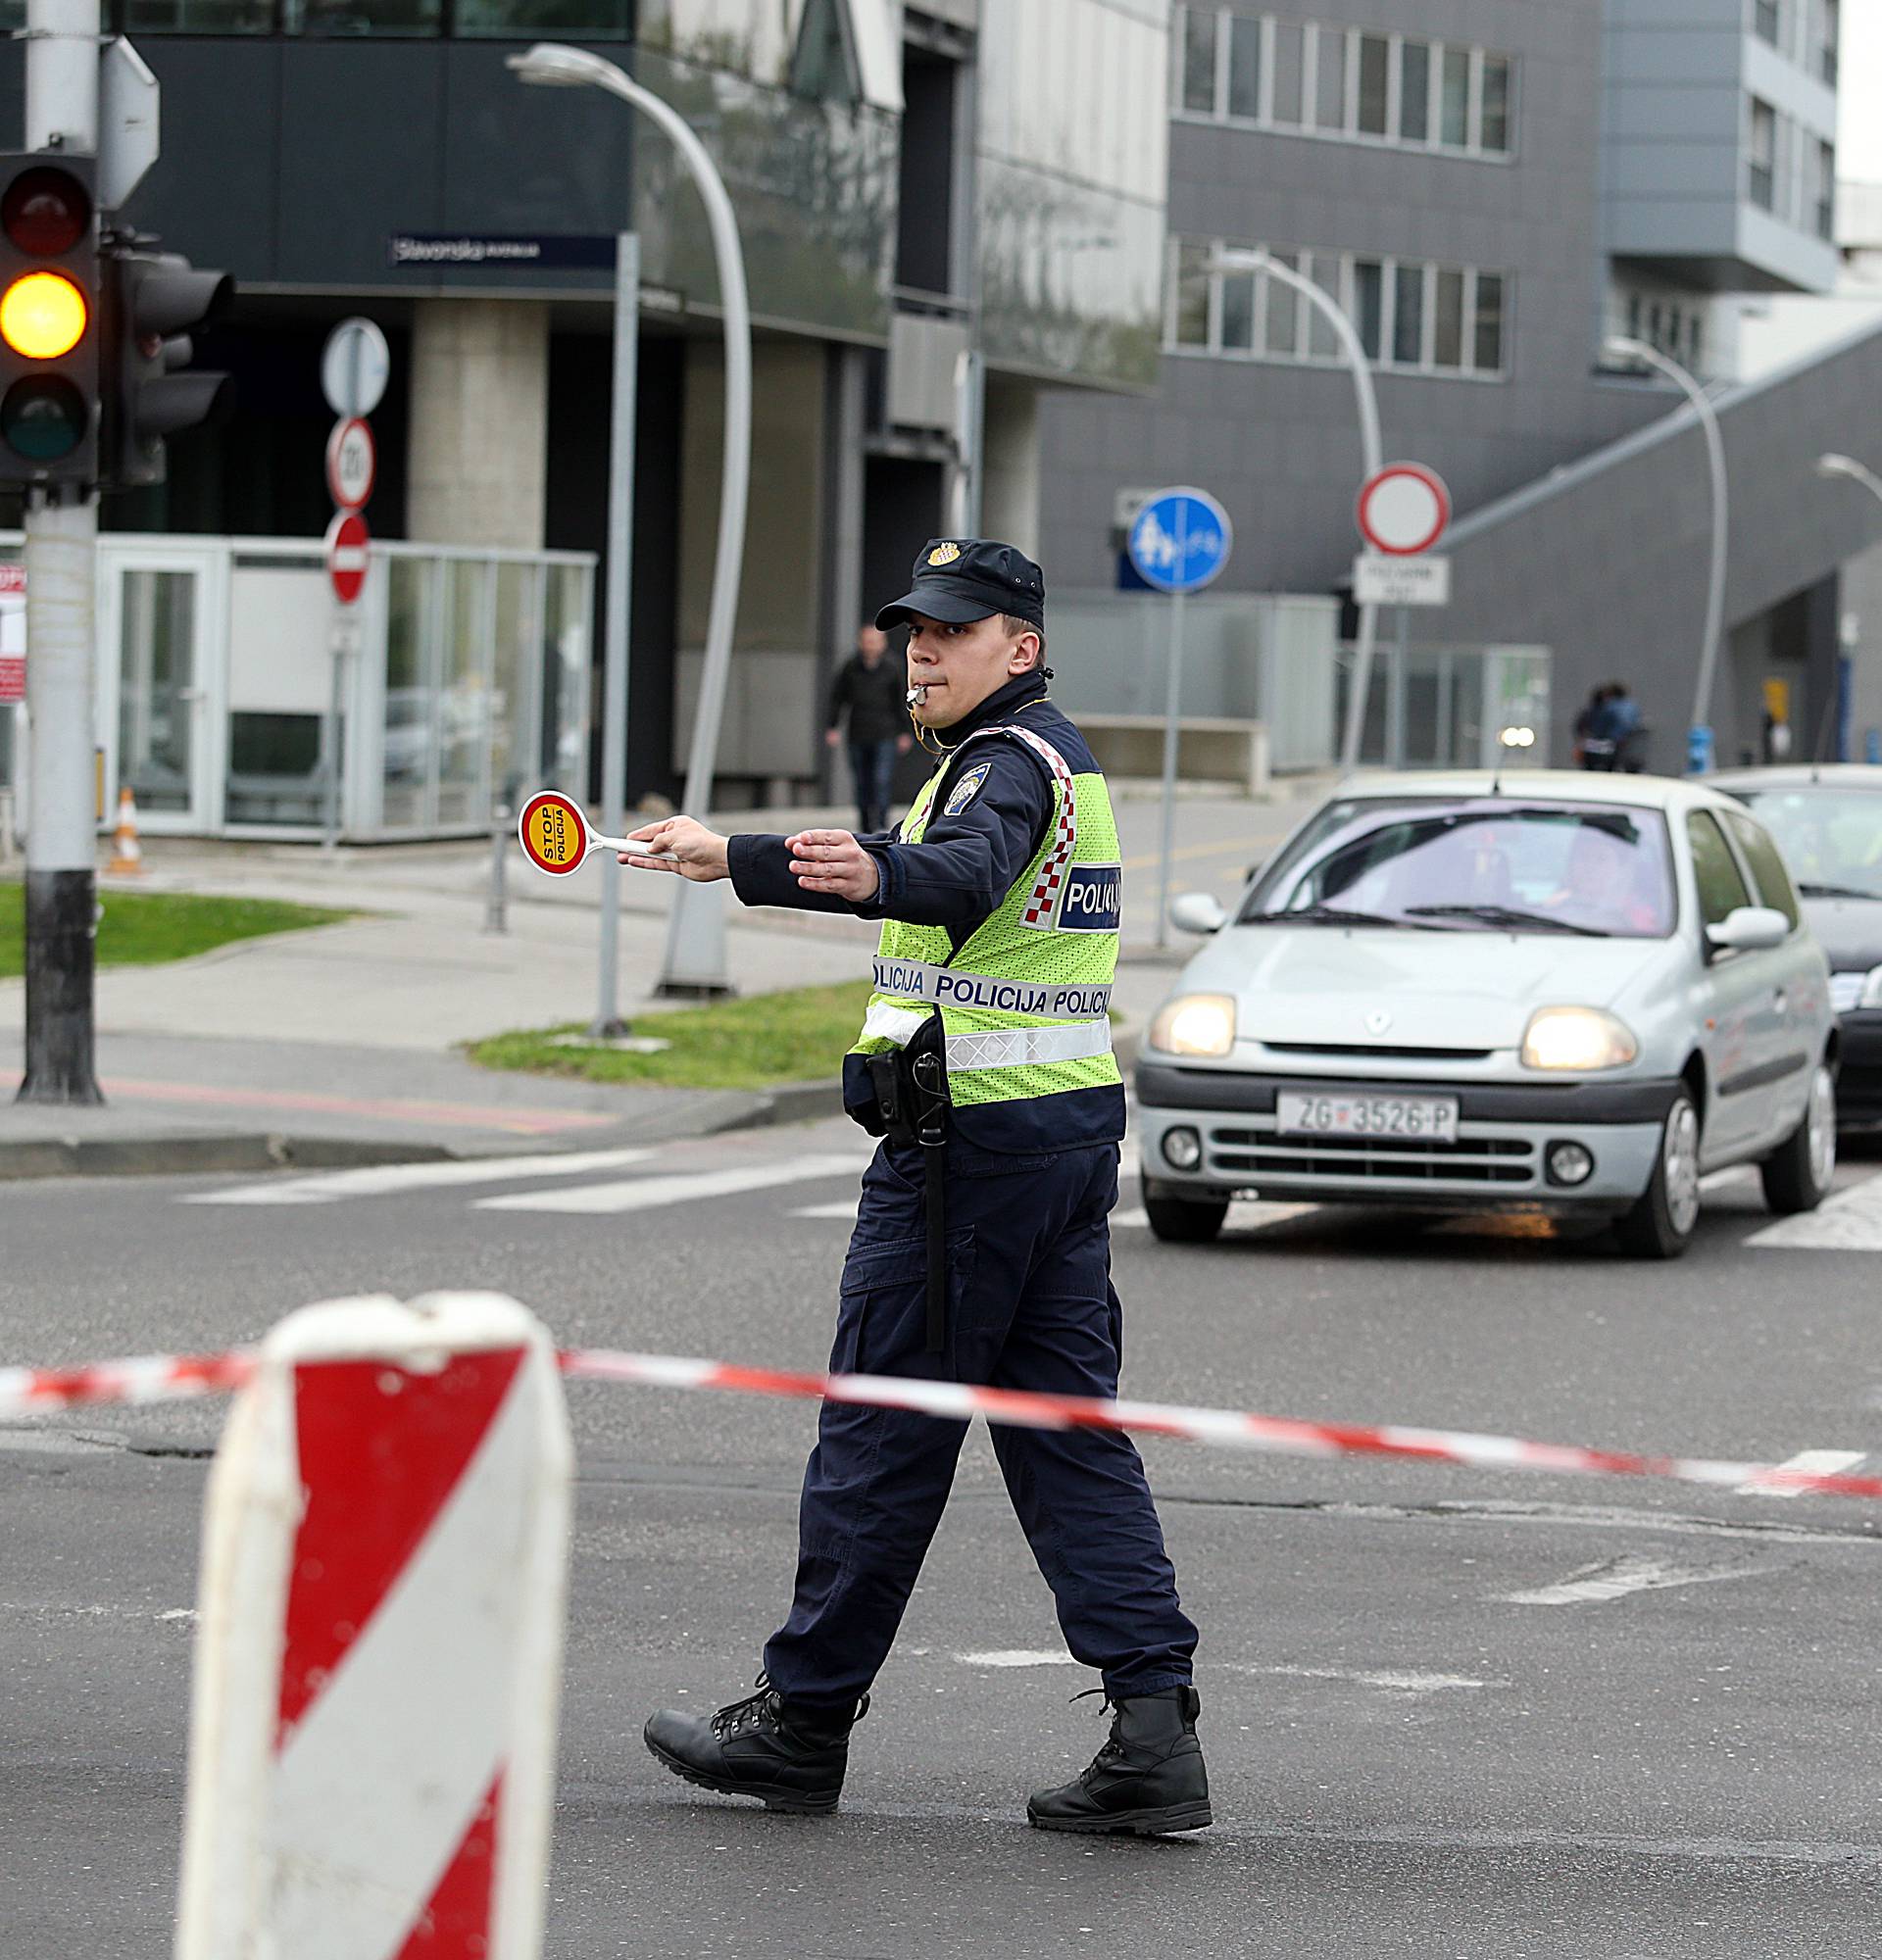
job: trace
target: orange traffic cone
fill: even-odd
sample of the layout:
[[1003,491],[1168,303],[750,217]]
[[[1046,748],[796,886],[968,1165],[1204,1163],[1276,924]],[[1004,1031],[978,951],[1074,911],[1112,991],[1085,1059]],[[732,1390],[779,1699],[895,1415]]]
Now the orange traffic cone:
[[107,866],[108,875],[138,876],[145,874],[137,834],[136,809],[133,793],[127,784],[121,788],[118,822],[114,838],[114,854]]

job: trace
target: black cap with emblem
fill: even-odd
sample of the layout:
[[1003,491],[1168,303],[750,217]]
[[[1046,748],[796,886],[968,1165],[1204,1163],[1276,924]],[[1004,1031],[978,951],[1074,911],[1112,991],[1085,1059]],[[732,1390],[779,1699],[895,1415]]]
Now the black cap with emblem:
[[1010,614],[1044,628],[1045,586],[1041,567],[1015,547],[998,541],[931,539],[915,561],[912,591],[879,611],[874,624],[884,630],[906,623],[915,614],[962,625],[997,613]]

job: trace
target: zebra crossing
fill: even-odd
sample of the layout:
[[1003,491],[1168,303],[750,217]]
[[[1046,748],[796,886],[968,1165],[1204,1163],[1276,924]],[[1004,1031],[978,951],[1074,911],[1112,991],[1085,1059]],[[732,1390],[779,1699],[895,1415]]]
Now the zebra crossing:
[[[304,1207],[455,1195],[470,1210],[492,1213],[614,1217],[751,1195],[773,1193],[779,1216],[811,1222],[848,1223],[857,1215],[856,1184],[870,1152],[831,1125],[829,1134],[792,1139],[782,1134],[697,1139],[677,1144],[373,1166],[300,1175],[262,1175],[234,1184],[178,1193],[176,1201],[197,1206]],[[1865,1165],[1812,1213],[1765,1222],[1754,1170],[1741,1167],[1704,1179],[1709,1206],[1736,1222],[1757,1223],[1739,1242],[1750,1251],[1882,1251],[1882,1175]],[[1225,1223],[1230,1234],[1258,1234],[1290,1224],[1325,1208],[1311,1201],[1236,1200]],[[1119,1203],[1112,1227],[1126,1238],[1150,1227],[1141,1200],[1139,1152],[1133,1137],[1122,1146]],[[1452,1236],[1492,1229],[1497,1221],[1459,1219],[1437,1228]],[[836,1192],[797,1194],[795,1186],[840,1185]]]

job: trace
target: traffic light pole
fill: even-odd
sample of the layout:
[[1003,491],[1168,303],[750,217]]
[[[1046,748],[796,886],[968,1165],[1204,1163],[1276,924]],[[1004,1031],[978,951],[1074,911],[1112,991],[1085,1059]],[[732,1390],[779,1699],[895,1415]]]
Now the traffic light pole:
[[[57,492],[28,492],[25,514],[30,781],[25,888],[25,1048],[21,1102],[76,1105],[102,1102],[94,1075],[93,956],[95,824],[93,726],[97,506],[88,488],[71,502],[56,502]],[[25,137],[29,149],[95,155],[98,141],[100,0],[27,0]]]

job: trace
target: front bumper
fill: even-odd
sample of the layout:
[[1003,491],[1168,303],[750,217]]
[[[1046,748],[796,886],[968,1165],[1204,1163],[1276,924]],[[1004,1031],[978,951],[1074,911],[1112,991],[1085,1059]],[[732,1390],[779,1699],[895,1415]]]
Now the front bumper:
[[1840,1017],[1840,1056],[1837,1087],[1839,1127],[1850,1128],[1882,1128],[1882,1009],[1853,1009]]
[[[1610,1216],[1631,1206],[1646,1190],[1657,1160],[1664,1118],[1680,1083],[1675,1079],[1545,1083],[1328,1079],[1141,1062],[1135,1076],[1144,1175],[1170,1196],[1220,1197],[1233,1193],[1455,1210],[1504,1208]],[[1334,1093],[1457,1096],[1460,1106],[1458,1142],[1282,1135],[1276,1128],[1276,1097],[1283,1088]],[[1545,1168],[1551,1144],[1579,1143],[1594,1156],[1594,1173],[1576,1187],[1552,1184]],[[1163,1136],[1175,1127],[1193,1128],[1203,1140],[1203,1163],[1188,1171],[1177,1170],[1163,1153]]]

